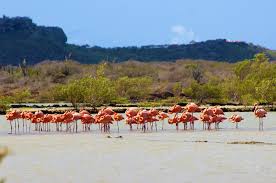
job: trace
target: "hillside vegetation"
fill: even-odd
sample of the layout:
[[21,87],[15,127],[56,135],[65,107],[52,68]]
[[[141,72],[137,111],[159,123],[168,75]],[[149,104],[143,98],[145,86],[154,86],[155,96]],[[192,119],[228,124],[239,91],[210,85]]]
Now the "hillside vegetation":
[[73,61],[47,61],[31,66],[20,67],[10,66],[5,66],[0,69],[0,105],[4,108],[8,103],[13,102],[70,102],[76,106],[80,103],[87,103],[87,105],[98,106],[105,104],[119,104],[139,102],[142,105],[165,105],[192,100],[201,103],[217,103],[222,104],[231,103],[235,103],[248,105],[257,102],[270,104],[276,101],[276,64],[272,62],[263,54],[257,54],[253,59],[235,63],[220,62],[197,60],[179,60],[175,62],[154,62],[146,63],[135,61],[130,61],[118,63],[103,62],[99,64],[83,64]]
[[104,48],[96,46],[92,47],[88,45],[80,46],[67,43],[67,38],[63,30],[58,27],[51,27],[39,26],[32,22],[31,18],[23,17],[19,17],[11,18],[4,16],[0,19],[0,65],[17,65],[25,59],[29,65],[38,63],[45,60],[60,60],[69,59],[76,60],[81,63],[94,64],[106,60],[113,62],[120,62],[130,60],[134,60],[146,62],[155,61],[173,61],[181,59],[198,59],[216,61],[236,62],[246,59],[251,59],[256,54],[262,52],[267,52],[270,57],[275,57],[275,54],[269,55],[268,49],[243,42],[230,42],[224,39],[211,40],[203,42],[196,42],[185,45],[153,45],[138,47],[128,47]]

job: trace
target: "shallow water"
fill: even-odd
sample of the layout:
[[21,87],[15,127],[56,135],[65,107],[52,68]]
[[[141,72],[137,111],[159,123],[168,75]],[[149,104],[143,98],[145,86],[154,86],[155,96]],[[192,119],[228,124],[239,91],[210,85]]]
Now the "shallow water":
[[[12,152],[3,162],[0,168],[0,177],[7,177],[7,183],[18,183],[26,182],[31,183],[58,182],[62,183],[75,182],[164,182],[252,182],[272,182],[276,180],[276,145],[256,144],[251,145],[241,144],[227,144],[227,142],[240,141],[256,141],[270,143],[276,143],[276,113],[270,112],[264,123],[265,131],[258,132],[258,120],[250,113],[240,113],[245,119],[240,125],[240,129],[235,129],[234,125],[228,122],[222,123],[220,131],[202,131],[200,122],[196,127],[196,131],[175,131],[175,127],[166,125],[164,131],[142,133],[138,131],[129,132],[128,127],[121,123],[120,128],[120,134],[123,138],[106,138],[107,134],[100,134],[97,126],[93,126],[93,131],[88,133],[68,134],[63,133],[55,134],[42,134],[34,133],[30,134],[8,135],[9,129],[8,123],[4,120],[4,116],[0,116],[0,144],[9,146]],[[115,124],[110,135],[113,137],[118,136]],[[206,143],[200,143],[194,141],[209,141]],[[226,113],[227,118],[233,113]]]

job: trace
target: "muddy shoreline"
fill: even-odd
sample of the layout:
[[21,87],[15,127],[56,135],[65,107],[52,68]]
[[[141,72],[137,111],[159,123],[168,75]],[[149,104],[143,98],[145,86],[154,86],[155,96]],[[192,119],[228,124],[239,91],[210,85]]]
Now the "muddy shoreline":
[[[40,110],[45,113],[54,114],[59,114],[69,110],[75,110],[77,111],[81,109],[85,109],[91,113],[97,113],[98,110],[104,107],[105,106],[95,108],[89,107],[80,107],[79,109],[75,109],[72,105],[67,103],[62,103],[64,104],[13,104],[9,110],[17,110],[34,112]],[[253,110],[253,106],[233,105],[216,105],[221,107],[225,112],[250,112]],[[130,107],[137,107],[145,109],[149,109],[154,108],[161,111],[167,112],[169,107],[170,106],[150,107],[143,107],[132,104],[130,105],[122,106],[110,106],[115,112],[119,113],[123,113]],[[264,105],[263,107],[268,111],[276,111],[276,105]],[[200,108],[203,109],[210,106],[212,105],[201,105]],[[6,112],[2,112],[3,115]]]

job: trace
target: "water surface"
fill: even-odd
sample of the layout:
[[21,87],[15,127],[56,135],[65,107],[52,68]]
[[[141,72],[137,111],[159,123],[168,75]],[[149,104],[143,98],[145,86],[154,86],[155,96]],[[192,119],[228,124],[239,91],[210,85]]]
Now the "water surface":
[[[240,113],[246,119],[240,125],[240,129],[235,129],[234,125],[228,122],[222,123],[220,131],[202,131],[200,121],[196,126],[196,131],[186,131],[180,130],[176,132],[175,127],[166,125],[164,131],[142,133],[138,131],[129,132],[128,127],[121,122],[120,126],[122,138],[106,138],[107,134],[101,134],[95,125],[92,132],[74,134],[58,133],[34,133],[30,134],[8,135],[9,129],[8,123],[4,120],[4,116],[0,116],[0,144],[9,146],[13,153],[4,160],[0,168],[0,177],[7,177],[7,183],[20,183],[25,182],[32,183],[41,183],[58,182],[62,183],[75,182],[138,182],[211,182],[272,182],[276,180],[276,145],[258,144],[254,145],[234,144],[227,144],[227,142],[240,141],[256,141],[270,143],[276,143],[276,113],[270,113],[264,123],[265,131],[258,132],[258,120],[250,113]],[[118,136],[115,124],[110,135],[114,137]],[[207,141],[207,143],[199,143],[194,141]],[[233,113],[226,113],[227,118]]]

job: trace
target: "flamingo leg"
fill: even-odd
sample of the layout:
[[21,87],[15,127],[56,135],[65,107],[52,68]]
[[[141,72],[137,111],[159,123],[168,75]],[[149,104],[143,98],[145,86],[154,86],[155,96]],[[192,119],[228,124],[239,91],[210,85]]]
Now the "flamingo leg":
[[194,130],[194,122],[193,111],[192,114],[192,130]]
[[28,130],[28,126],[30,126],[30,122],[29,120],[26,126],[26,133]]
[[16,135],[17,127],[17,121],[15,119],[15,133]]
[[24,118],[23,121],[23,132],[24,134],[25,125]]
[[144,122],[142,129],[145,134],[146,128],[146,124]]
[[18,131],[20,134],[20,124],[18,119]]
[[261,129],[263,132],[263,118],[261,118]]
[[263,126],[264,122],[263,124],[263,118],[262,121],[262,130],[264,130]]
[[117,120],[117,126],[118,130],[117,128],[119,134],[119,125]]
[[12,129],[13,131],[12,125],[12,121],[10,121],[11,133],[12,135]]
[[264,130],[263,125],[263,117],[262,120],[262,130]]
[[75,125],[76,133],[77,133],[78,128],[78,124],[76,119],[76,127]]
[[261,122],[259,117],[259,132],[261,129]]

